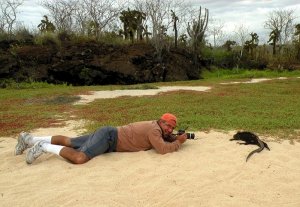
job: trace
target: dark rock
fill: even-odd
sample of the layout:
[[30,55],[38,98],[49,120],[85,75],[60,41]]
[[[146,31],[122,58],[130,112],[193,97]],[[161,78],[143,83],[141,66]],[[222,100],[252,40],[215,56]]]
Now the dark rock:
[[173,49],[169,52],[165,52],[162,61],[158,61],[155,55],[155,50],[150,44],[138,44],[119,46],[89,42],[74,44],[67,42],[60,46],[34,45],[17,46],[14,50],[8,49],[5,43],[3,47],[7,50],[2,50],[0,61],[0,76],[7,77],[11,77],[18,81],[29,79],[37,81],[45,81],[53,83],[66,83],[76,85],[92,85],[115,84],[129,84],[164,81],[173,81],[199,79],[200,73],[199,69],[193,63],[192,55],[181,49]]

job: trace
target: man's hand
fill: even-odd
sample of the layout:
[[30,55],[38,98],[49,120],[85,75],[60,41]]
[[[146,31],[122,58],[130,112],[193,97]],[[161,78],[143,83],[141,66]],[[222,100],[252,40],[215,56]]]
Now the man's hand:
[[180,141],[181,144],[185,142],[187,138],[187,134],[185,133],[181,135],[177,135],[176,138],[179,142]]

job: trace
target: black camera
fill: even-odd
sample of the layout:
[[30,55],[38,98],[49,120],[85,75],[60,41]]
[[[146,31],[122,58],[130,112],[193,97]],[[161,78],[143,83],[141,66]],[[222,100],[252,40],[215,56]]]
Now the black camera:
[[177,135],[181,135],[185,133],[188,134],[187,135],[187,139],[194,139],[195,138],[195,134],[193,133],[186,133],[185,130],[186,129],[179,129],[177,133]]

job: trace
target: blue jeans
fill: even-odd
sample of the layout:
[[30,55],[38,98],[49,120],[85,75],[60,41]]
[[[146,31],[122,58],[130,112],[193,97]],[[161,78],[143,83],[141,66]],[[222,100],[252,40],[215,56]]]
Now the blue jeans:
[[71,139],[71,144],[72,148],[76,149],[76,150],[84,152],[90,159],[96,156],[104,153],[111,152],[115,151],[117,143],[117,128],[108,126],[100,128],[93,133],[88,135],[85,135]]

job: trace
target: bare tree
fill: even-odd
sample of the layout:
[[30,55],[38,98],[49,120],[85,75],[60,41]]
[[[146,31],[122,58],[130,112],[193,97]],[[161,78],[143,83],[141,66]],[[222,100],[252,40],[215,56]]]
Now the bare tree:
[[80,18],[83,20],[88,22],[83,22],[80,24],[85,25],[94,25],[94,34],[98,37],[99,37],[101,33],[111,25],[118,17],[122,9],[122,1],[110,0],[82,0],[78,9],[79,9],[77,13],[81,12],[85,14],[87,18]]
[[151,22],[152,30],[152,34],[154,39],[155,39],[160,36],[162,31],[161,28],[164,26],[167,30],[170,23],[170,21],[168,21],[168,17],[170,13],[171,9],[170,10],[171,5],[171,2],[167,0],[167,1],[154,0],[150,0],[145,2],[147,14],[148,14]]
[[[133,3],[134,8],[146,14],[146,16],[144,28],[149,28],[151,32],[152,38],[152,43],[156,50],[157,56],[160,61],[162,58],[162,53],[164,49],[169,51],[172,42],[167,37],[171,32],[169,29],[173,27],[174,23],[174,19],[172,16],[172,10],[179,19],[183,10],[184,0],[135,0]],[[178,32],[181,24],[176,24],[177,30]],[[147,29],[146,34],[150,34]]]
[[40,4],[49,11],[50,15],[49,15],[53,20],[57,30],[60,31],[72,31],[72,30],[74,23],[74,18],[75,12],[77,9],[78,1],[74,0],[57,0],[53,1],[43,0]]
[[234,38],[239,46],[240,46],[240,50],[239,54],[240,53],[238,57],[239,60],[238,61],[242,59],[243,55],[244,48],[245,46],[245,42],[246,42],[249,35],[250,34],[249,29],[248,27],[242,24],[240,24],[235,26],[235,32],[234,30],[235,36],[235,38]]
[[1,0],[0,5],[2,15],[0,23],[1,29],[6,29],[6,30],[10,37],[12,35],[12,31],[13,27],[16,22],[17,16],[18,10],[17,12],[18,7],[22,5],[23,4],[23,0]]
[[188,19],[187,16],[191,13],[190,10],[191,5],[184,0],[163,0],[165,1],[159,0],[134,0],[131,5],[137,10],[142,12],[146,14],[146,18],[144,27],[148,27],[153,35],[153,38],[158,33],[155,28],[159,30],[160,27],[163,26],[167,29],[169,35],[175,35],[176,30],[173,30],[174,26],[174,17],[172,16],[173,12],[174,12],[179,20],[176,24],[178,35],[178,37],[180,33],[185,33]]
[[279,45],[280,47],[288,42],[292,36],[293,32],[293,21],[296,17],[294,15],[294,10],[276,10],[269,13],[269,18],[265,23],[265,25],[264,25],[266,29],[270,29],[272,31],[280,31],[279,36]]
[[75,22],[74,29],[82,35],[86,34],[87,33],[88,23],[89,21],[88,12],[83,5],[82,1],[78,1],[78,6],[75,12]]
[[244,47],[244,45],[249,35],[250,34],[249,29],[248,27],[242,24],[240,24],[235,26],[234,35],[235,33],[235,39],[236,39],[238,44],[242,47]]
[[121,4],[122,0],[57,0],[53,1],[43,0],[42,2],[42,6],[49,10],[51,19],[53,19],[55,25],[58,31],[67,31],[76,30],[83,34],[92,34],[97,37],[114,22],[117,18],[122,8]]
[[239,67],[240,62],[244,55],[243,53],[244,51],[245,44],[250,33],[248,27],[242,24],[240,24],[235,26],[234,37],[234,38],[236,41],[237,45],[239,45],[239,55],[235,58],[237,58],[237,63],[236,68],[240,68]]
[[[0,10],[0,33],[4,33],[5,31],[5,25],[4,16],[2,12],[2,10]],[[0,0],[1,5],[2,5],[2,1],[4,0]]]
[[224,23],[224,22],[219,19],[211,18],[210,19],[210,25],[208,27],[208,33],[212,36],[213,40],[213,46],[215,47],[220,46],[221,43],[224,39],[224,34],[223,29],[225,24]]

